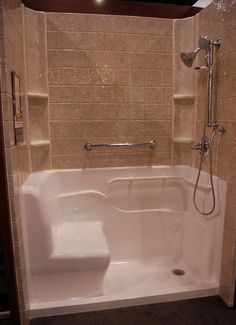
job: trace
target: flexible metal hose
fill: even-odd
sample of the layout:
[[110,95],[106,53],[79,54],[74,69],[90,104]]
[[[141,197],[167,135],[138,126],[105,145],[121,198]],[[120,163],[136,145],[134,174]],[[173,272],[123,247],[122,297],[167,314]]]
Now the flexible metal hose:
[[200,161],[198,174],[194,189],[193,198],[194,205],[196,209],[200,214],[205,215],[209,215],[214,211],[215,207],[215,194],[213,181],[212,168],[212,150],[213,149],[209,148],[209,156],[210,174],[210,181],[212,197],[213,203],[212,208],[208,211],[207,212],[201,211],[196,202],[196,195],[199,181],[202,169],[203,155],[202,153]]
[[[194,189],[193,198],[194,205],[196,209],[200,214],[204,215],[208,215],[212,214],[215,208],[215,204],[216,202],[215,197],[215,193],[213,180],[212,161],[212,147],[214,138],[217,132],[222,132],[223,129],[221,128],[222,129],[217,129],[212,133],[211,138],[209,149],[209,158],[210,176],[210,181],[212,197],[213,204],[211,209],[207,212],[201,211],[197,205],[196,200],[196,195],[199,181],[202,169],[203,157],[205,155],[201,154],[201,156],[198,174],[195,185]],[[205,135],[205,129],[204,131],[204,137]]]

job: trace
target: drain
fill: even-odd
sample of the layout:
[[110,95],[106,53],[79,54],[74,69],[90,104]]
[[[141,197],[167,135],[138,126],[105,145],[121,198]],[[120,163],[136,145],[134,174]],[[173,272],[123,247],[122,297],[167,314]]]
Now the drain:
[[185,271],[181,269],[174,269],[172,272],[174,275],[181,276],[185,275]]

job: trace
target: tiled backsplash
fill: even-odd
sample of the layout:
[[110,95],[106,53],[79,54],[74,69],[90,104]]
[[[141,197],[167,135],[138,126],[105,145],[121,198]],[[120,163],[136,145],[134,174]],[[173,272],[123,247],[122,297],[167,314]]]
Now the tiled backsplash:
[[[70,168],[162,164],[169,164],[171,153],[171,126],[172,104],[173,36],[171,20],[131,17],[125,17],[79,14],[60,14],[48,13],[47,18],[48,40],[49,96],[50,130],[53,168]],[[153,138],[158,141],[158,150],[136,149],[95,150],[92,152],[86,152],[83,145],[87,142],[100,143],[129,142],[146,142]]]

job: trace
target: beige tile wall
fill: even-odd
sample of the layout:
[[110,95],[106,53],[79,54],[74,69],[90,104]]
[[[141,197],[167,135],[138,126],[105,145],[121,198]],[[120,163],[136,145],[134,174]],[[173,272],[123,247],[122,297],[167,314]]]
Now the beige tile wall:
[[[0,11],[0,50],[1,64],[0,68],[2,91],[2,102],[5,131],[5,143],[7,163],[8,183],[9,190],[11,211],[12,231],[15,256],[15,262],[17,274],[17,279],[19,292],[21,314],[22,318],[22,324],[27,324],[27,314],[25,311],[27,304],[27,292],[24,268],[25,268],[23,247],[21,225],[21,220],[19,214],[18,192],[25,179],[30,174],[29,153],[27,142],[27,116],[26,107],[25,84],[24,57],[23,40],[24,42],[23,27],[23,18],[20,0],[5,0],[1,2]],[[17,73],[21,80],[21,96],[24,119],[24,143],[15,146],[14,141],[11,81],[10,75],[12,70]]]
[[[172,83],[173,42],[172,21],[163,19],[77,14],[63,14],[47,13],[48,45],[49,99],[50,125],[50,132],[53,168],[65,168],[165,164],[170,164],[171,144]],[[83,147],[86,142],[99,143],[130,142],[146,142],[154,138],[158,141],[158,150],[138,149],[95,150],[87,153]]]
[[[228,182],[227,189],[227,196],[224,232],[223,257],[222,266],[220,294],[228,305],[233,305],[236,268],[236,175],[236,166],[235,162],[236,156],[236,134],[235,130],[236,114],[236,5],[235,1],[229,1],[215,0],[208,8],[199,13],[199,17],[198,36],[203,35],[207,35],[212,39],[220,38],[222,42],[220,49],[216,51],[214,71],[215,71],[214,96],[214,106],[216,110],[216,119],[222,125],[226,127],[227,131],[223,136],[218,135],[214,148],[214,173]],[[197,136],[196,141],[199,141],[202,134],[202,128],[206,105],[206,75],[201,71],[198,77],[197,100]],[[198,155],[195,156],[195,165],[198,166]],[[204,169],[208,169],[208,160],[204,165]],[[201,57],[200,64],[203,62]]]

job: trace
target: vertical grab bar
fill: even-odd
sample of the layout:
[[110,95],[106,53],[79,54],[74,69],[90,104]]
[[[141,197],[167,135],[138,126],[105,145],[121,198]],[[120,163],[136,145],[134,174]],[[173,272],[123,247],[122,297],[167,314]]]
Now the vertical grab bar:
[[213,85],[213,61],[214,51],[214,47],[219,48],[221,44],[221,40],[219,39],[210,42],[209,50],[207,56],[208,76],[208,108],[207,121],[208,127],[213,127],[216,125],[216,121],[214,119],[214,111],[212,105],[213,99],[212,101]]
[[213,46],[211,41],[211,44],[209,48],[208,59],[208,87],[208,113],[207,115],[208,119],[207,121],[208,127],[212,127],[215,121],[213,121],[213,117],[212,100],[213,80]]

